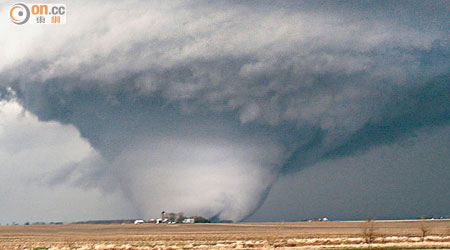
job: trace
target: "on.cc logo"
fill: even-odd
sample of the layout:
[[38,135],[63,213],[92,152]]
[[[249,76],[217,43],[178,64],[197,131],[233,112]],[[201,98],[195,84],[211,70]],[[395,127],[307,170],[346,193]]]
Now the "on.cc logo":
[[20,25],[25,23],[29,20],[30,16],[30,11],[28,7],[24,4],[20,3],[17,3],[13,5],[10,10],[10,18],[13,23]]

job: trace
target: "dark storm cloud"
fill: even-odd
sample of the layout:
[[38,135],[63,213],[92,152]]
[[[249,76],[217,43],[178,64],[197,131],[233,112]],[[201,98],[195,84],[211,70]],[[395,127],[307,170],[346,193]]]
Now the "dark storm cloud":
[[[322,130],[316,130],[314,138],[305,146],[298,149],[291,157],[285,166],[284,171],[296,170],[302,167],[311,165],[322,159],[336,158],[354,155],[358,153],[365,152],[374,146],[393,143],[400,139],[407,137],[415,136],[414,131],[423,127],[434,127],[448,124],[450,116],[450,77],[446,76],[441,76],[432,80],[423,87],[407,91],[394,90],[392,94],[395,97],[382,109],[381,116],[368,121],[367,123],[339,145],[325,152],[318,152],[317,149],[322,142],[324,134]],[[316,157],[322,153],[322,157]]]
[[264,221],[271,220],[276,221],[297,220],[306,218],[325,217],[331,220],[347,220],[364,219],[368,216],[373,216],[378,219],[409,219],[427,216],[438,218],[442,216],[448,217],[450,201],[447,194],[450,187],[448,179],[450,175],[449,161],[450,149],[450,130],[448,125],[432,129],[425,127],[416,131],[414,137],[409,137],[391,144],[381,145],[363,154],[356,154],[350,157],[331,159],[323,161],[310,168],[285,176],[275,183],[264,205],[252,216],[247,220],[254,221]]
[[[155,195],[155,200],[162,200],[169,195],[174,196],[186,187],[174,185],[184,178],[182,174],[174,177],[162,170],[189,175],[203,170],[205,178],[213,175],[221,184],[206,197],[215,201],[213,205],[187,199],[185,203],[190,211],[239,220],[252,213],[260,204],[280,172],[296,171],[327,159],[354,155],[408,136],[419,128],[448,124],[450,115],[449,72],[450,41],[448,37],[448,2],[411,2],[405,6],[397,2],[344,2],[334,3],[312,2],[205,2],[161,2],[99,3],[92,1],[70,5],[73,20],[80,21],[58,29],[59,40],[47,44],[26,42],[27,46],[13,56],[9,53],[0,67],[1,85],[13,89],[23,106],[43,120],[54,120],[75,125],[111,166],[110,175],[119,176],[121,188],[130,195],[143,216],[150,207],[153,213],[160,209],[137,198],[152,189],[166,195]],[[145,176],[155,184],[159,181],[147,175],[149,171],[159,173],[177,191],[159,191],[157,185],[140,178]],[[106,171],[88,171],[86,181],[104,175]],[[31,30],[29,38],[44,38],[44,29]],[[2,43],[6,53],[16,47],[12,38]],[[245,191],[231,189],[234,178]],[[19,38],[25,35],[9,26],[9,31]],[[87,13],[80,14],[82,4],[88,5]],[[206,157],[202,152],[209,148],[215,149]],[[222,160],[224,165],[218,168],[214,163]],[[184,148],[192,148],[192,152],[187,155]],[[172,209],[184,209],[180,203]],[[156,155],[145,150],[160,152]]]

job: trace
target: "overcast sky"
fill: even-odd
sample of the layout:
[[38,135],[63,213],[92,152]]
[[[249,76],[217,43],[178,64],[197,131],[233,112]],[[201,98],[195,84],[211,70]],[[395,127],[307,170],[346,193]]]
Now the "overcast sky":
[[[257,221],[292,220],[323,216],[333,219],[360,219],[370,215],[379,218],[414,218],[423,215],[448,217],[450,204],[450,74],[449,1],[341,1],[337,3],[316,1],[63,1],[67,7],[67,25],[16,25],[6,18],[0,20],[0,223],[35,221],[73,221],[77,220],[157,217],[162,210],[222,219]],[[12,1],[1,1],[0,16],[7,17]]]

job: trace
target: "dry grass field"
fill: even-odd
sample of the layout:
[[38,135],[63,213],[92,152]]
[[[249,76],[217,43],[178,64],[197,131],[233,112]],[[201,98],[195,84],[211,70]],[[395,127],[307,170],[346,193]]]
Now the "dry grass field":
[[[374,238],[372,242],[367,243],[363,233],[367,223],[362,221],[344,222],[303,222],[281,223],[250,223],[216,224],[166,225],[144,224],[140,225],[120,224],[110,225],[42,225],[20,226],[0,226],[0,250],[25,249],[75,249],[79,250],[90,249],[276,249],[395,249],[450,248],[450,220],[430,220],[425,222],[415,221],[375,221],[373,229]],[[423,229],[426,235],[422,237]]]

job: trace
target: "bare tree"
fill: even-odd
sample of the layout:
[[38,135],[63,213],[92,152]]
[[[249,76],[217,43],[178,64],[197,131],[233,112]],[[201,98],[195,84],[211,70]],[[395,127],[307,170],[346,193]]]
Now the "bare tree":
[[184,222],[183,221],[186,217],[185,218],[184,213],[180,212],[178,214],[177,221],[175,222],[180,223]]
[[174,222],[176,221],[177,215],[176,213],[168,213],[167,216],[169,221]]
[[429,235],[430,231],[431,231],[429,227],[425,224],[424,219],[421,220],[423,221],[420,221],[419,225],[419,229],[421,233],[422,242],[423,241],[424,241],[426,236]]
[[366,243],[373,243],[375,236],[374,231],[375,233],[375,228],[374,217],[370,216],[368,217],[367,218],[365,223],[363,226],[363,237]]

